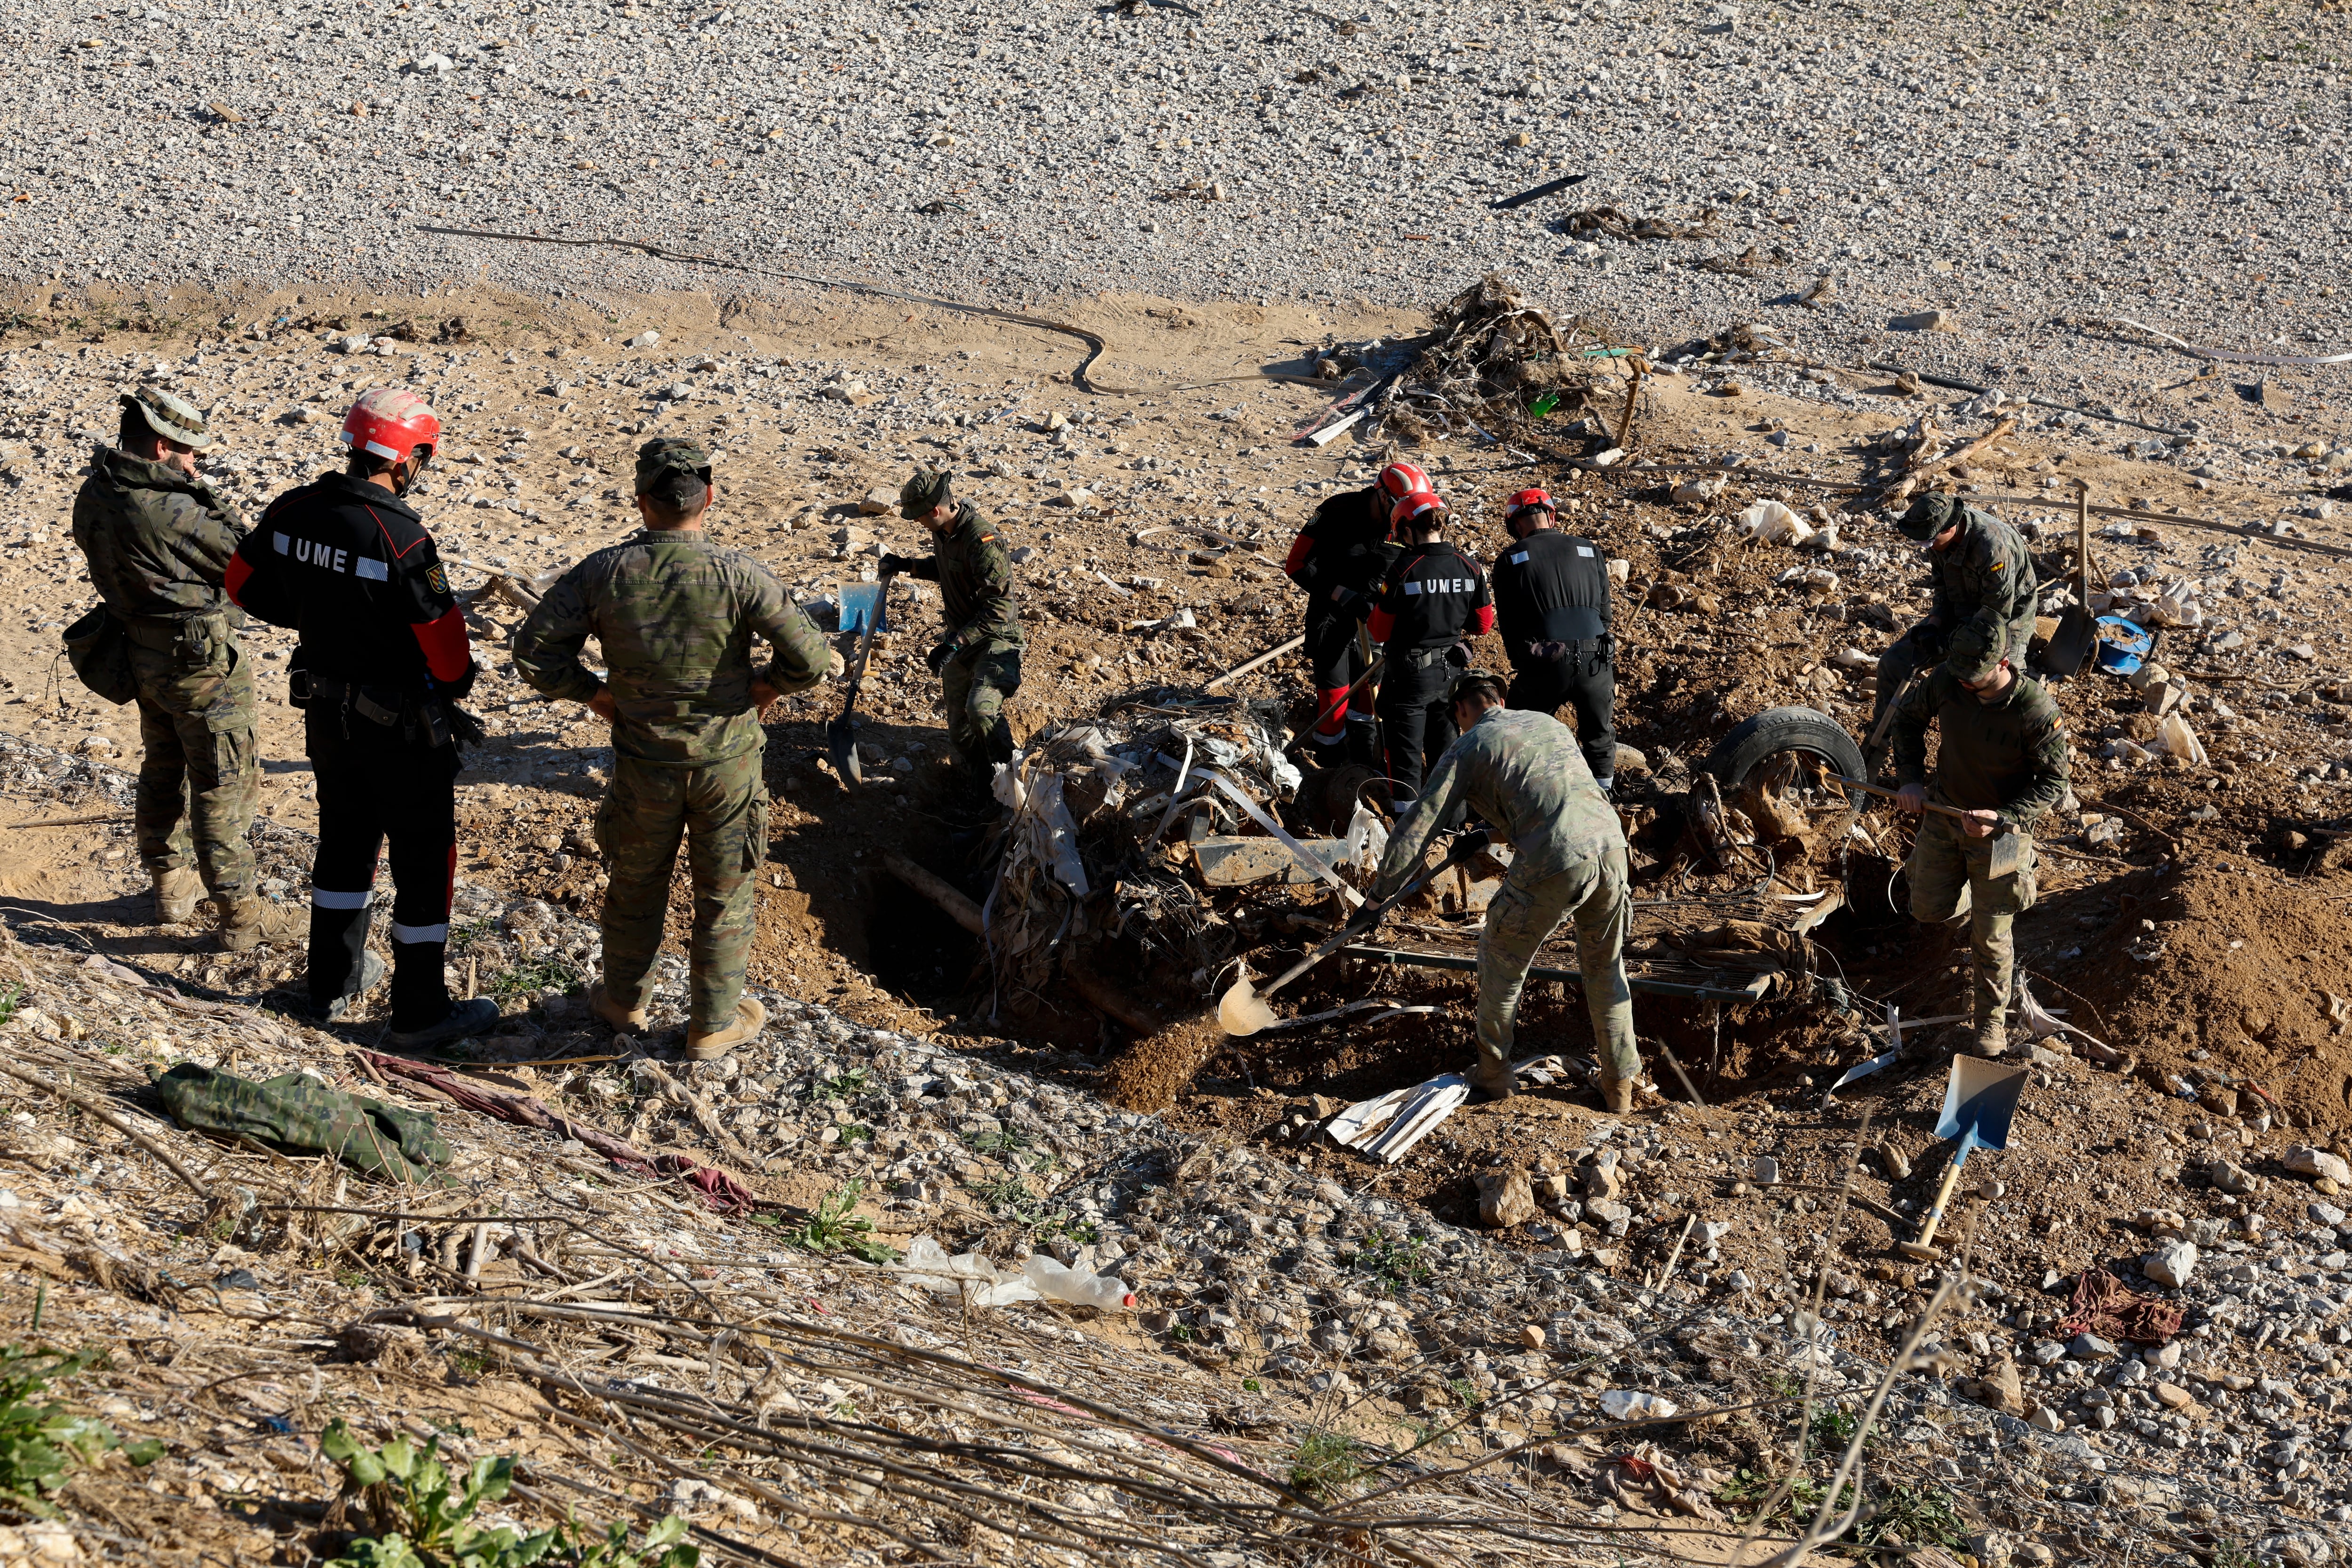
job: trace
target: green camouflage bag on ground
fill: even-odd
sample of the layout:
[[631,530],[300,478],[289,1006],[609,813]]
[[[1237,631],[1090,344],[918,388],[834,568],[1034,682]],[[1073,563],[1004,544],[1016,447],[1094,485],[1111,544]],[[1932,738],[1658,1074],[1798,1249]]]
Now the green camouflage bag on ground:
[[293,1071],[258,1083],[184,1061],[152,1080],[173,1119],[186,1128],[233,1138],[241,1134],[289,1151],[327,1152],[365,1173],[386,1180],[437,1185],[449,1184],[437,1171],[454,1157],[431,1112],[411,1111],[336,1089],[303,1073]]

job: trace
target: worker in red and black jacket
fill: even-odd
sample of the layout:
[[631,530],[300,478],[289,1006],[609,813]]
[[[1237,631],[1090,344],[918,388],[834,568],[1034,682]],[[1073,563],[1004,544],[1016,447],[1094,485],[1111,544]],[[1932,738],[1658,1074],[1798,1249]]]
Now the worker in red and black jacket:
[[1304,646],[1317,690],[1316,757],[1327,765],[1342,759],[1378,766],[1373,694],[1369,686],[1349,692],[1366,668],[1360,629],[1399,551],[1390,541],[1393,505],[1402,497],[1432,489],[1425,472],[1412,464],[1392,463],[1381,468],[1373,486],[1326,498],[1295,540],[1285,564],[1286,573],[1307,594]]
[[425,399],[403,388],[373,388],[358,399],[342,426],[348,466],[278,497],[238,548],[225,576],[228,594],[251,615],[300,634],[289,679],[289,701],[305,710],[307,752],[314,771],[320,831],[314,862],[308,984],[313,1006],[336,1019],[373,986],[383,968],[365,949],[378,856],[387,841],[394,888],[390,1045],[411,1050],[484,1033],[499,1016],[492,1000],[452,1001],[444,973],[456,856],[455,786],[460,739],[479,740],[479,723],[456,707],[477,678],[467,630],[431,538],[404,497],[440,443],[440,423]]
[[1553,498],[1539,489],[1513,494],[1506,507],[1506,525],[1517,542],[1503,551],[1494,569],[1493,587],[1501,633],[1514,673],[1507,699],[1508,707],[1555,714],[1563,702],[1571,708],[1580,752],[1601,790],[1612,788],[1616,745],[1613,723],[1614,675],[1610,584],[1606,559],[1591,540],[1559,531]]
[[1368,625],[1371,637],[1382,647],[1386,661],[1376,710],[1386,740],[1386,772],[1395,784],[1397,801],[1418,795],[1426,763],[1433,762],[1456,736],[1449,693],[1454,677],[1471,664],[1466,638],[1492,631],[1496,616],[1484,574],[1475,559],[1442,539],[1449,519],[1444,504],[1433,492],[1423,491],[1402,499],[1394,507],[1394,525],[1403,548],[1386,577]]

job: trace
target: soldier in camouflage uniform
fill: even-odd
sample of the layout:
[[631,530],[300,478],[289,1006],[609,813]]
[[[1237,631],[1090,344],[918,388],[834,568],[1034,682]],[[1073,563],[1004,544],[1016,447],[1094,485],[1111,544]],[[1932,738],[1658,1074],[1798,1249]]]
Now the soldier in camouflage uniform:
[[125,630],[135,676],[142,748],[133,811],[140,853],[153,883],[156,920],[171,925],[192,916],[200,887],[210,893],[220,921],[222,945],[234,952],[296,934],[297,921],[257,897],[254,855],[247,837],[258,800],[253,673],[235,635],[246,617],[223,587],[228,562],[247,531],[195,470],[193,454],[215,444],[203,414],[172,393],[152,388],[124,397],[118,447],[99,449],[73,507],[73,531],[100,596]]
[[1454,718],[1461,732],[1434,763],[1421,793],[1391,837],[1374,886],[1375,899],[1391,896],[1419,870],[1439,826],[1465,806],[1515,848],[1509,870],[1486,911],[1479,952],[1475,1087],[1498,1099],[1513,1091],[1512,1055],[1517,1006],[1533,956],[1565,918],[1572,920],[1606,1105],[1613,1114],[1628,1113],[1641,1068],[1622,952],[1630,924],[1629,866],[1621,824],[1585,763],[1575,733],[1549,714],[1504,708],[1504,684],[1496,677],[1474,670],[1458,679],[1453,691]]
[[[660,943],[671,873],[681,837],[686,837],[694,898],[688,1057],[710,1060],[755,1037],[766,1018],[760,1003],[742,994],[754,913],[756,870],[766,856],[768,804],[762,772],[764,737],[756,714],[778,695],[818,685],[829,668],[830,649],[769,569],[749,555],[712,544],[700,527],[712,494],[709,456],[694,442],[665,437],[644,444],[636,459],[636,500],[644,530],[583,559],[547,593],[516,637],[515,666],[530,685],[551,696],[583,702],[614,725],[614,777],[595,824],[611,877],[603,914],[604,978],[590,995],[594,1009],[618,1030],[646,1029],[649,972]],[[601,683],[579,658],[587,637],[597,637],[610,675]],[[773,647],[772,661],[755,672],[750,648],[755,633]]]
[[[1921,496],[1896,524],[1905,536],[1926,546],[1935,576],[1930,615],[1881,655],[1872,731],[1912,673],[1948,658],[1966,674],[1979,677],[2003,658],[2023,671],[2037,605],[2038,582],[2025,542],[2016,530],[1990,514],[1941,492]],[[1881,756],[1869,758],[1874,770]]]
[[[1981,1055],[1997,1056],[2007,1047],[2006,1011],[2013,976],[2013,920],[2035,902],[2036,885],[2031,826],[2069,787],[2069,748],[2058,706],[2044,688],[2003,659],[1971,676],[1948,661],[1914,689],[1895,709],[1891,735],[1904,808],[1923,813],[1906,869],[1915,919],[1940,922],[1970,915],[1976,1048]],[[1989,874],[1992,834],[2003,827],[2021,835],[2021,866],[1997,881]],[[1933,784],[1927,782],[1927,731],[1931,721],[1939,727],[1941,739]],[[1929,800],[1969,814],[1969,822],[1922,811]]]
[[920,522],[934,535],[934,554],[923,559],[885,554],[879,567],[885,578],[900,573],[940,585],[945,628],[942,639],[926,654],[926,664],[941,679],[951,742],[964,766],[965,782],[974,794],[984,796],[996,763],[1011,761],[1015,748],[1003,708],[1021,685],[1022,628],[1013,598],[1012,564],[1001,527],[987,521],[972,504],[954,501],[947,472],[919,468],[901,489],[900,515]]

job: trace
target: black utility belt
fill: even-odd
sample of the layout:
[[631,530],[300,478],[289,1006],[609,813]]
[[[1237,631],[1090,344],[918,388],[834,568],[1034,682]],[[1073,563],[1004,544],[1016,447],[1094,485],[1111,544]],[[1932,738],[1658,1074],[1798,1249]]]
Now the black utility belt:
[[1449,644],[1434,648],[1421,648],[1407,650],[1401,657],[1409,667],[1416,668],[1424,668],[1445,660],[1454,645]]
[[449,743],[451,737],[446,713],[442,703],[394,689],[373,687],[299,669],[289,672],[289,702],[299,710],[320,706],[341,710],[346,720],[354,715],[385,729],[399,727],[411,738],[436,748]]

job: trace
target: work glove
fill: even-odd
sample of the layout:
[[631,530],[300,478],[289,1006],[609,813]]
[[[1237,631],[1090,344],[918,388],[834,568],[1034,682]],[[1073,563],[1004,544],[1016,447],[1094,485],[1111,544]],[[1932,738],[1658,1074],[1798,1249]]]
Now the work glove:
[[1927,656],[1940,656],[1945,652],[1950,637],[1950,628],[1933,621],[1922,621],[1915,626],[1908,634],[1908,639],[1918,653]]
[[925,656],[925,662],[933,675],[939,675],[956,651],[954,643],[943,642],[929,650]]
[[1444,655],[1444,662],[1454,668],[1465,670],[1470,668],[1472,661],[1471,650],[1465,642],[1458,642],[1447,648]]
[[486,744],[488,738],[486,727],[478,716],[451,701],[444,704],[445,711],[454,744],[460,750],[469,750]]
[[910,570],[914,563],[908,558],[893,553],[886,553],[881,556],[878,570],[880,576],[886,579]]

